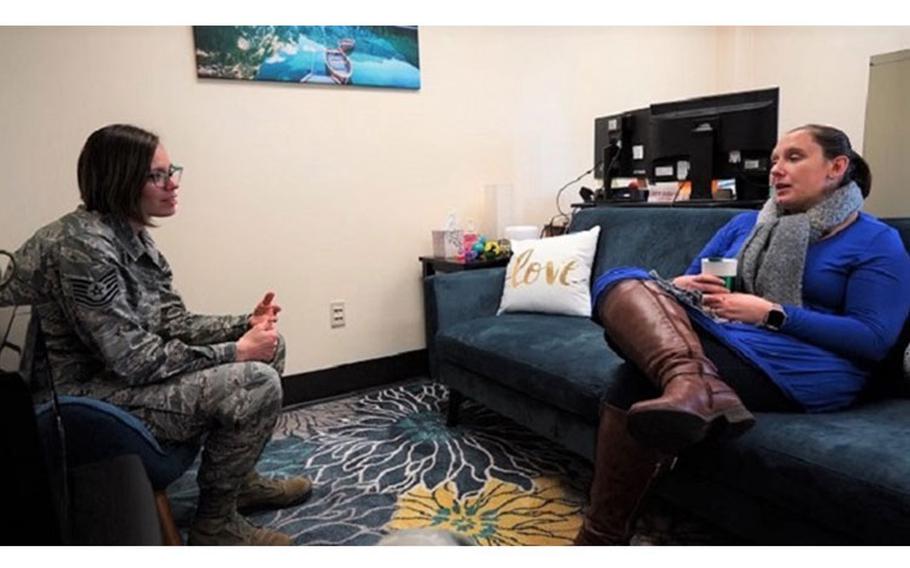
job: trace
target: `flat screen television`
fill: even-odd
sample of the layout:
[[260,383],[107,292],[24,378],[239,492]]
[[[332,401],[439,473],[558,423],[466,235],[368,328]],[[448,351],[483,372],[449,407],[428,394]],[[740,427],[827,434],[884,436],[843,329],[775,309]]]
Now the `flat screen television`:
[[703,97],[651,105],[649,127],[650,168],[648,177],[654,181],[691,181],[690,199],[712,199],[712,180],[736,179],[737,200],[766,199],[769,195],[770,154],[777,140],[779,88],[766,89]]

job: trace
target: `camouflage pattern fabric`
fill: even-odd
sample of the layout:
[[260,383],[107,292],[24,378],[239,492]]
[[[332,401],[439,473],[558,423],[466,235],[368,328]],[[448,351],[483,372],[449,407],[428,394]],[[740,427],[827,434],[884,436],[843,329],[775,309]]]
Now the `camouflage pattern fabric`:
[[120,391],[111,397],[108,401],[128,410],[149,425],[156,438],[163,440],[200,442],[205,437],[201,463],[197,476],[200,493],[197,517],[223,517],[233,513],[237,495],[247,475],[254,467],[266,443],[270,438],[281,408],[282,396],[280,376],[284,363],[284,340],[279,340],[279,353],[270,365],[259,362],[231,363],[182,375],[164,383],[137,387]]
[[172,272],[165,258],[157,250],[148,232],[143,230],[137,235],[126,220],[86,211],[82,207],[41,229],[16,252],[17,271],[2,300],[31,305],[39,316],[55,383],[60,394],[83,395],[106,399],[120,390],[134,386],[159,383],[180,375],[235,361],[235,340],[248,329],[248,316],[206,316],[189,313],[172,285]]
[[30,304],[39,317],[50,367],[58,393],[102,399],[127,409],[148,424],[153,433],[161,440],[204,442],[203,458],[198,477],[201,490],[199,516],[230,515],[244,476],[252,469],[270,435],[282,403],[280,376],[284,363],[284,340],[271,364],[256,362],[236,363],[236,342],[248,329],[248,315],[214,316],[191,314],[172,285],[172,271],[145,228],[137,234],[126,220],[85,210],[81,207],[39,230],[15,254],[17,270],[9,286],[1,292],[0,305]]

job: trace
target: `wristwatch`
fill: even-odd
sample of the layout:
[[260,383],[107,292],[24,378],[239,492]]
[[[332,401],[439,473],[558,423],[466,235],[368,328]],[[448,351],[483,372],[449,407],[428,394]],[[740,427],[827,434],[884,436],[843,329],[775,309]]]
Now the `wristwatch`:
[[765,327],[774,331],[779,331],[785,324],[787,319],[787,315],[782,306],[775,304],[768,312],[765,317],[763,324]]

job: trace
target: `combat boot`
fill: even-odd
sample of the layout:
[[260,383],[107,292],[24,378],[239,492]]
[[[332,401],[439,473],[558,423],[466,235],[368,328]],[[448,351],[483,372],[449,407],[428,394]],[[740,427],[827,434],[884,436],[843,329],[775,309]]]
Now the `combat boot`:
[[237,510],[245,514],[260,510],[267,510],[284,508],[303,503],[312,494],[312,481],[304,475],[287,479],[272,479],[261,476],[254,470],[246,478],[237,498]]
[[653,281],[627,280],[615,285],[600,303],[598,311],[602,323],[610,339],[663,393],[659,398],[639,402],[631,406],[628,415],[628,427],[631,434],[643,444],[675,454],[686,447],[702,440],[712,431],[731,437],[743,433],[754,424],[754,418],[731,387],[720,379],[716,367],[704,354],[702,346],[683,307]]
[[233,545],[256,546],[287,546],[292,544],[291,538],[282,533],[255,526],[238,513],[234,512],[229,516],[221,518],[196,518],[189,532],[188,544],[203,546],[224,546]]

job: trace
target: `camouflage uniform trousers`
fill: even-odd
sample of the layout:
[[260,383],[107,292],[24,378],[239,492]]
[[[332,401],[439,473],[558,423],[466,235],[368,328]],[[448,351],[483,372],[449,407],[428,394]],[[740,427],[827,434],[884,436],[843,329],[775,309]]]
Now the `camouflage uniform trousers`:
[[145,422],[159,441],[203,442],[202,460],[197,476],[200,493],[196,516],[200,518],[223,518],[235,510],[237,496],[245,478],[253,469],[265,445],[271,436],[282,404],[281,376],[285,360],[285,341],[280,337],[275,359],[268,364],[260,362],[231,363],[185,374],[162,383],[122,390],[108,397],[108,401],[127,410]]

